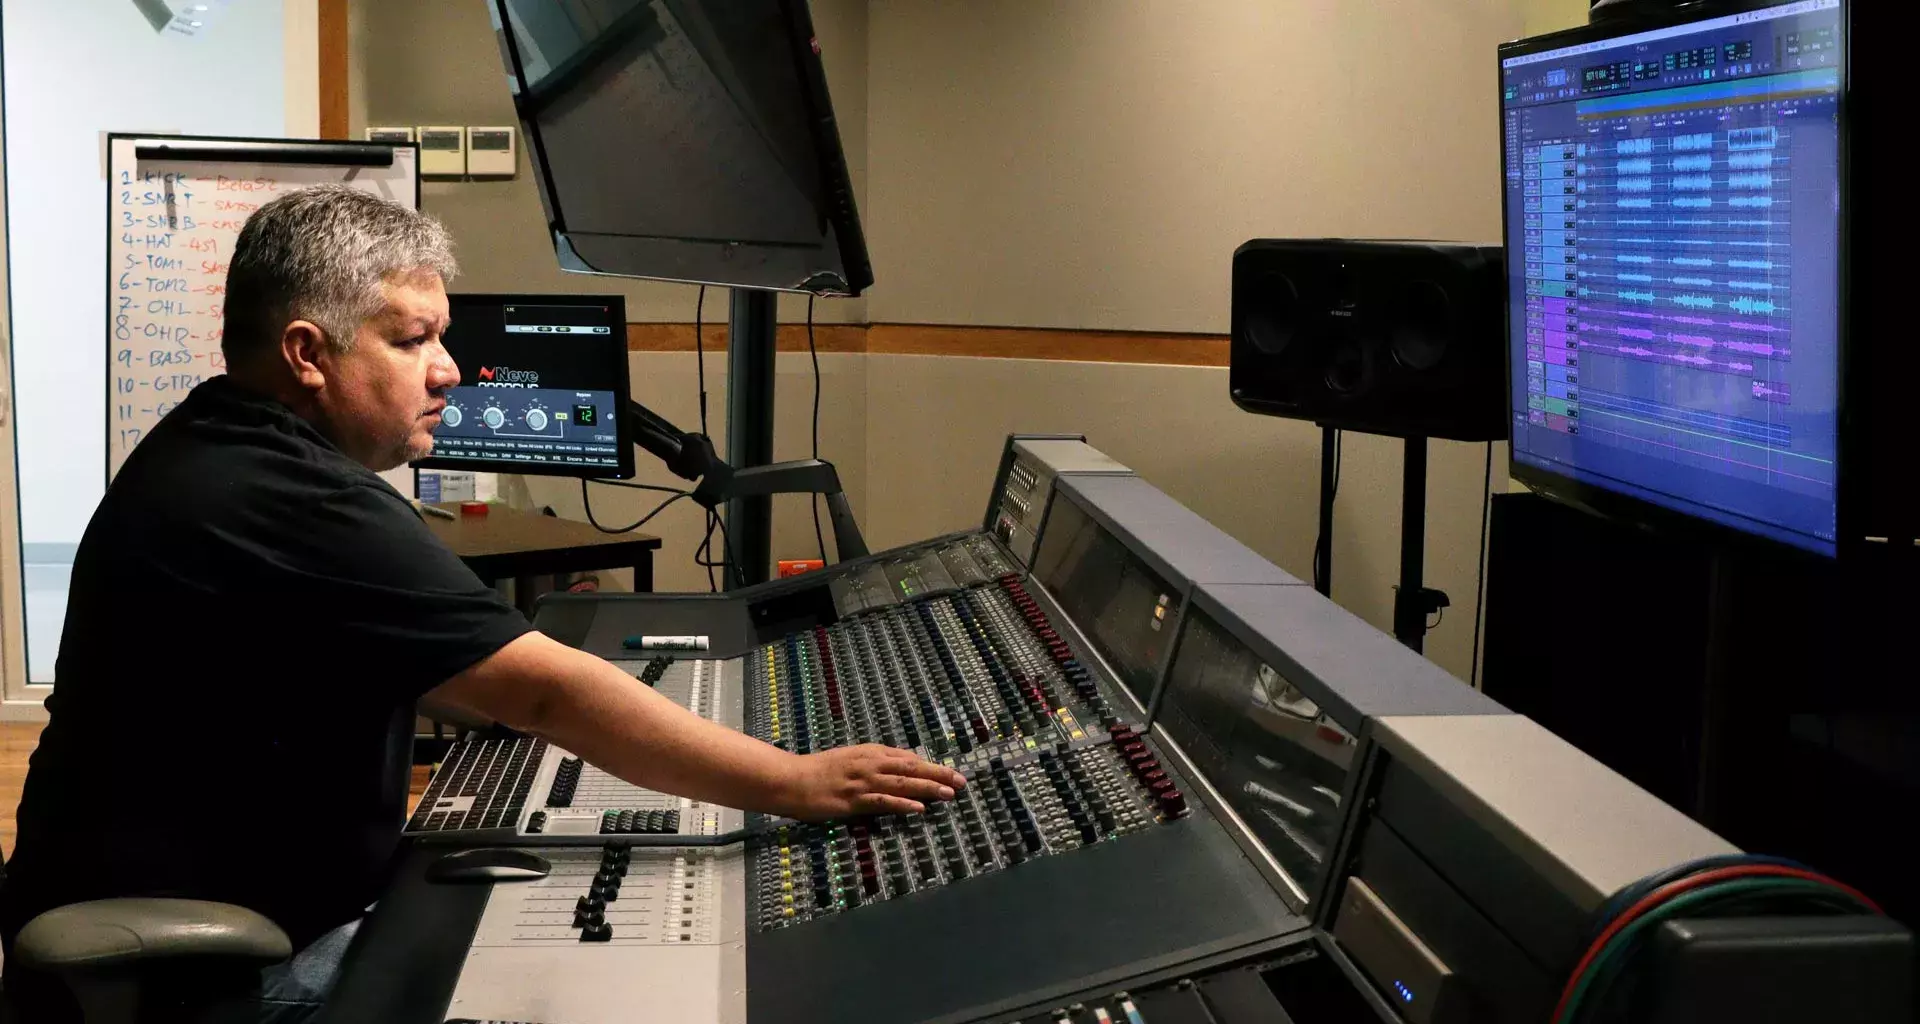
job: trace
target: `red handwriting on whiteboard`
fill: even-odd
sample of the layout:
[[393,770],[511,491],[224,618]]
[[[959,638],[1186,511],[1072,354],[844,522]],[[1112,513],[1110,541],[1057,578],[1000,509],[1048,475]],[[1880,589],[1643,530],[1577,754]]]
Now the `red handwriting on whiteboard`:
[[245,179],[233,179],[218,175],[216,179],[216,192],[272,192],[277,191],[277,184],[265,178]]

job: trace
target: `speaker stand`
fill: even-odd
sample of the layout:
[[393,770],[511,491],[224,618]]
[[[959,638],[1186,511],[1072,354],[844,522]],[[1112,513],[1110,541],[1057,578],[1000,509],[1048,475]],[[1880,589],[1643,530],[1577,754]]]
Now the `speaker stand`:
[[1428,439],[1424,437],[1405,438],[1403,469],[1403,487],[1400,578],[1394,601],[1394,633],[1397,639],[1415,652],[1422,652],[1428,616],[1451,604],[1445,592],[1423,586],[1428,456]]
[[1313,580],[1316,590],[1324,596],[1331,598],[1331,579],[1335,496],[1337,487],[1338,429],[1330,426],[1322,426],[1320,487],[1318,503],[1319,543],[1315,551],[1315,564],[1313,568]]

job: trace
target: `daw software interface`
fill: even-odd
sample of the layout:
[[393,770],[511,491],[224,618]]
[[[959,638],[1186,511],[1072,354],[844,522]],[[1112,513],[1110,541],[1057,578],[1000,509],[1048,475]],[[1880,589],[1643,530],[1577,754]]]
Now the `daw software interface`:
[[617,429],[627,390],[626,342],[623,304],[616,300],[554,296],[526,297],[450,295],[451,322],[443,342],[461,370],[461,383],[449,391],[431,458],[416,465],[555,475],[621,476],[623,450]]
[[1805,0],[1675,27],[1528,52],[1529,43],[1502,50],[1503,110],[1514,459],[1517,464],[1829,555],[1835,540],[1841,201],[1841,102],[1845,61],[1842,0]]

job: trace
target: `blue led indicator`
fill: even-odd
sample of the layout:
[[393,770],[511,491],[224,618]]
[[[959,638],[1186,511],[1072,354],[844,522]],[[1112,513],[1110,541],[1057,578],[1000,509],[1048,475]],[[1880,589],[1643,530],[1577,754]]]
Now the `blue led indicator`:
[[1414,995],[1411,989],[1401,981],[1395,980],[1393,983],[1394,988],[1405,1002],[1411,1003],[1414,999]]

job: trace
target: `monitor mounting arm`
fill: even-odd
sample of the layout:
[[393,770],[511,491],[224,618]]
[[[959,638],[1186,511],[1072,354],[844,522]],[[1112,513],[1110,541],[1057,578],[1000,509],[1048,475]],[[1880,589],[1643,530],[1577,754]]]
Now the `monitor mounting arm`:
[[833,464],[814,458],[737,470],[719,457],[707,435],[683,431],[636,401],[629,400],[625,414],[634,443],[662,461],[677,476],[697,483],[691,494],[695,501],[710,511],[731,498],[768,496],[776,494],[825,494],[838,559],[842,561],[869,555]]

